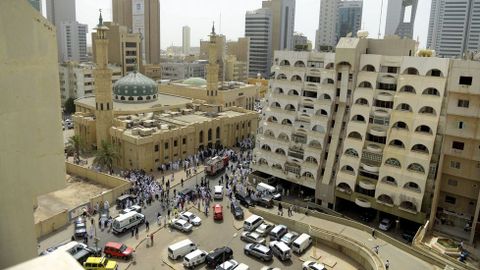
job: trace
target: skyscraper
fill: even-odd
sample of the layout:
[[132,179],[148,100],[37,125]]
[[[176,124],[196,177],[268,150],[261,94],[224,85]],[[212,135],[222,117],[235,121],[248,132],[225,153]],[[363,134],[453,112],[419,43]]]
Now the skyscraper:
[[331,50],[335,47],[336,43],[336,31],[335,27],[337,7],[337,0],[321,0],[320,10],[319,23],[318,29],[316,33],[316,38],[315,47],[316,51]]
[[57,26],[59,49],[59,61],[61,62],[74,61],[79,62],[83,62],[88,61],[86,36],[88,31],[88,24],[81,24],[75,21],[61,21]]
[[189,26],[183,26],[182,29],[182,51],[185,55],[189,54],[190,48],[190,30],[191,30]]
[[355,38],[357,33],[361,27],[362,17],[363,1],[359,1],[339,1],[337,4],[336,32],[336,42],[338,42],[342,36],[344,37],[350,34]]
[[480,16],[480,0],[432,0],[427,47],[435,50],[439,56],[448,57],[455,57],[462,56],[464,52],[473,51],[478,51],[480,48],[480,22],[478,19]]
[[418,0],[389,0],[388,3],[386,22],[385,31],[385,35],[397,35],[401,37],[413,38],[413,31],[416,11]]
[[264,8],[251,11],[247,11],[245,19],[245,36],[250,38],[250,46],[249,69],[249,77],[256,77],[258,73],[267,78],[270,73],[269,70],[271,66],[272,58],[272,13],[270,9],[266,8]]
[[262,8],[268,8],[271,10],[272,18],[272,51],[279,50],[291,50],[293,47],[293,40],[295,17],[295,0],[268,0],[262,2]]
[[[70,21],[76,21],[76,17],[75,0],[46,0],[46,5],[47,19],[53,24],[58,27],[61,22]],[[58,28],[57,33],[58,35]]]
[[128,30],[137,33],[141,33],[143,39],[142,42],[142,56],[144,63],[157,64],[160,62],[160,5],[159,0],[112,0],[112,7],[113,21],[121,25],[127,26]]

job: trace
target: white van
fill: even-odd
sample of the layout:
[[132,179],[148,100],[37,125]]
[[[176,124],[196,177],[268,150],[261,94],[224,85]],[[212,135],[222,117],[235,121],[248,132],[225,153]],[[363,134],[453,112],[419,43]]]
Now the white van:
[[205,260],[208,254],[207,252],[199,249],[198,249],[189,253],[184,257],[183,264],[185,268],[192,268],[205,262]]
[[214,199],[217,199],[222,200],[223,198],[223,186],[218,185],[214,187]]
[[250,217],[245,220],[243,225],[244,231],[253,231],[259,226],[263,223],[264,219],[262,217],[255,215],[251,215]]
[[291,259],[291,251],[290,247],[283,242],[279,241],[271,241],[270,243],[270,247],[274,255],[278,257],[279,259],[283,261]]
[[270,238],[270,240],[280,240],[284,234],[285,235],[288,231],[288,228],[284,225],[277,225],[271,230],[269,234]]
[[188,254],[197,249],[197,247],[195,243],[188,239],[185,239],[169,246],[168,249],[168,257],[174,260],[175,260]]
[[234,268],[234,270],[248,270],[250,269],[249,266],[243,263],[240,263],[239,265]]
[[266,191],[272,196],[274,200],[281,200],[281,194],[277,192],[276,188],[272,186],[262,182],[261,182],[257,185],[256,190],[260,192]]
[[312,243],[312,239],[310,235],[303,233],[292,243],[292,250],[298,254],[300,254],[309,247]]
[[121,233],[126,231],[131,228],[136,226],[144,222],[145,218],[143,214],[138,213],[134,211],[132,211],[125,214],[119,216],[114,219],[112,227],[114,233]]

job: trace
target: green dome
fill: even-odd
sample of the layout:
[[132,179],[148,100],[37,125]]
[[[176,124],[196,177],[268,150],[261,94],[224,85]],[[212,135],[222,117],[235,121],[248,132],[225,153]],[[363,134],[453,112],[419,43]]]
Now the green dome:
[[125,76],[120,79],[114,84],[113,89],[114,99],[121,102],[123,101],[128,102],[134,102],[138,101],[143,102],[157,99],[157,83],[153,80],[149,78],[138,72],[134,71]]
[[192,77],[183,81],[182,83],[185,84],[192,86],[196,86],[197,87],[202,86],[207,84],[207,81],[205,79],[198,77]]

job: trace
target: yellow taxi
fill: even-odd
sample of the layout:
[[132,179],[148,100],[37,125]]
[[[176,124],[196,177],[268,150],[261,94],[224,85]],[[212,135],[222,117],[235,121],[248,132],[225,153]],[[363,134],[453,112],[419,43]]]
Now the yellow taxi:
[[117,262],[108,259],[104,257],[90,257],[83,263],[83,267],[87,270],[117,270],[118,268]]

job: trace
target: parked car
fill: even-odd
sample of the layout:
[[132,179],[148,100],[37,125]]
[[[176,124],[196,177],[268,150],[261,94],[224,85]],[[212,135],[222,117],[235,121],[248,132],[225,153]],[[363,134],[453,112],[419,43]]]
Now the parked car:
[[119,258],[128,259],[132,258],[134,250],[130,247],[128,247],[124,244],[116,242],[107,242],[105,245],[103,250],[107,257],[115,257]]
[[89,270],[117,270],[118,266],[117,262],[108,259],[104,257],[89,257],[83,264],[84,269]]
[[134,211],[138,213],[141,213],[142,211],[142,207],[138,205],[133,205],[120,211],[120,214],[124,214]]
[[270,248],[264,245],[260,244],[255,244],[251,243],[253,244],[247,244],[244,249],[245,254],[247,255],[251,255],[263,261],[269,261],[273,259],[273,254]]
[[213,219],[216,220],[223,220],[223,209],[222,205],[219,204],[215,204],[213,207]]
[[380,221],[379,225],[379,229],[384,231],[388,231],[392,226],[393,223],[392,222],[389,218],[384,218]]
[[232,270],[236,268],[239,264],[238,262],[232,259],[227,261],[220,263],[222,264],[217,265],[216,270]]
[[207,252],[199,249],[197,249],[193,251],[184,256],[184,259],[183,264],[185,268],[192,268],[201,264],[204,263],[206,258],[208,254]]
[[412,241],[415,236],[416,232],[412,230],[404,230],[404,232],[402,234],[402,238],[407,241],[407,243],[413,242]]
[[290,247],[295,240],[299,237],[299,234],[295,232],[291,231],[289,231],[289,232],[283,235],[280,240]]
[[169,224],[169,226],[180,231],[185,232],[191,232],[193,226],[189,223],[186,221],[182,219],[172,219]]
[[101,256],[102,250],[99,248],[92,247],[88,247],[86,244],[74,241],[71,241],[71,242],[61,245],[55,248],[55,249],[65,251],[68,253],[76,260],[81,264],[86,261],[89,257]]
[[225,246],[223,247],[217,248],[211,252],[207,255],[206,262],[209,267],[215,267],[219,264],[225,261],[233,258],[233,250],[230,248]]
[[265,244],[266,240],[266,239],[257,233],[255,232],[242,232],[240,239],[248,243],[252,243]]
[[243,210],[240,205],[237,201],[235,201],[230,204],[231,211],[235,219],[240,219],[240,220],[244,218],[244,214]]
[[254,201],[256,205],[267,208],[273,208],[274,204],[273,203],[273,198],[274,197],[266,195],[268,196],[265,196],[258,198],[255,200]]
[[255,204],[251,198],[247,195],[243,195],[239,193],[235,193],[235,197],[240,203],[242,205],[245,207],[255,206]]
[[260,225],[260,226],[256,228],[255,232],[259,234],[264,237],[266,237],[269,233],[274,227],[274,225],[270,223],[265,222]]
[[83,239],[85,238],[87,234],[86,221],[83,217],[78,217],[74,222],[74,237],[77,239]]
[[136,198],[136,196],[132,194],[126,194],[121,196],[116,199],[116,205],[117,209],[123,209],[125,205],[126,205],[128,201],[134,201]]
[[322,264],[312,261],[305,261],[307,262],[303,263],[302,268],[304,270],[326,270],[326,267]]
[[360,219],[365,222],[369,222],[373,220],[375,217],[375,213],[370,211],[366,211],[364,212],[360,215]]
[[188,212],[182,212],[179,216],[179,218],[184,220],[190,223],[195,226],[200,226],[202,221],[201,218],[192,213],[187,211]]

